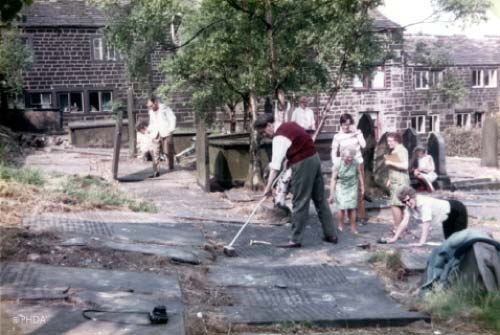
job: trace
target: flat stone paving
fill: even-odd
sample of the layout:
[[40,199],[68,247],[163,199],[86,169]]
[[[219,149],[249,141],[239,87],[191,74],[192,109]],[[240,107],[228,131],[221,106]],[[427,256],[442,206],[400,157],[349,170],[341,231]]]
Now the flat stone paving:
[[[184,330],[183,307],[177,275],[161,275],[134,272],[99,270],[51,266],[32,263],[0,263],[0,284],[3,289],[12,289],[20,295],[16,297],[11,291],[10,301],[1,301],[6,309],[25,333],[36,334],[156,334],[162,333],[180,335],[185,334]],[[88,313],[89,316],[98,320],[87,320],[82,313],[85,309],[96,309],[110,311],[133,311],[148,312],[158,305],[168,305],[169,321],[166,325],[150,325],[146,315],[122,313]],[[26,304],[26,290],[38,290],[37,305]],[[53,293],[66,294],[64,299],[57,299]]]
[[362,326],[393,326],[404,325],[418,320],[429,319],[425,314],[410,312],[387,296],[380,281],[372,271],[365,267],[345,267],[324,265],[302,266],[284,266],[254,267],[250,266],[210,267],[209,279],[218,285],[222,293],[230,297],[231,305],[218,307],[216,311],[230,323],[261,324],[268,324],[286,321],[307,322],[325,326],[357,327]]

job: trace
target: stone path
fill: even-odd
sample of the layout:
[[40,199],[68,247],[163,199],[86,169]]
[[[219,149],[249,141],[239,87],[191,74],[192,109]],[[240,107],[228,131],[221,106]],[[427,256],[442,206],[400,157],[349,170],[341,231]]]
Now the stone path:
[[[1,294],[11,299],[8,307],[10,312],[30,314],[42,311],[48,315],[47,330],[66,326],[71,334],[85,333],[91,327],[104,333],[154,334],[154,328],[143,326],[118,327],[111,322],[95,322],[82,320],[81,308],[91,306],[123,306],[149,309],[157,302],[157,287],[170,287],[166,300],[177,317],[190,320],[194,310],[214,316],[224,324],[270,324],[291,321],[343,327],[403,325],[416,320],[428,319],[425,315],[409,311],[390,297],[381,282],[365,261],[376,251],[399,249],[407,271],[420,273],[432,245],[416,250],[407,247],[408,240],[392,246],[377,245],[375,241],[389,230],[390,213],[376,203],[371,210],[372,223],[359,227],[361,234],[356,237],[347,231],[340,234],[340,244],[334,245],[322,241],[320,229],[314,210],[305,233],[304,247],[300,249],[284,249],[269,245],[250,245],[250,240],[260,240],[276,244],[286,242],[291,226],[284,220],[263,220],[273,207],[268,204],[235,244],[238,256],[231,259],[222,255],[221,247],[230,241],[259,198],[257,194],[232,191],[225,194],[206,194],[199,191],[192,171],[180,169],[172,172],[163,171],[160,178],[150,179],[151,164],[125,160],[124,156],[119,172],[121,180],[120,187],[130,195],[153,201],[160,210],[157,214],[100,211],[45,215],[25,218],[24,225],[34,232],[49,232],[57,237],[52,243],[59,248],[91,248],[134,255],[151,255],[195,269],[205,269],[204,289],[224,297],[211,305],[183,305],[180,292],[185,282],[177,282],[177,275],[61,267],[52,267],[35,264],[2,264]],[[27,161],[29,165],[52,171],[101,175],[110,170],[110,151],[74,149],[70,152],[44,153],[28,156]],[[185,324],[173,321],[170,327],[178,327],[167,334],[183,334]],[[30,296],[45,298],[32,305],[25,305]],[[30,271],[40,273],[37,281],[25,278]],[[61,297],[72,299],[76,306],[62,303]],[[430,241],[439,242],[438,231]],[[87,283],[94,276],[101,278]],[[35,334],[45,333],[37,328]],[[21,304],[14,303],[19,297]]]

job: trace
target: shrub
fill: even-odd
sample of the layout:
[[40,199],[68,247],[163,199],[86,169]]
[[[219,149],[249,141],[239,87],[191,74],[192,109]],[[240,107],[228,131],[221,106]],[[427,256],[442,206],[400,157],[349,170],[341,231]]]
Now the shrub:
[[45,179],[40,171],[36,169],[29,168],[23,167],[25,168],[17,168],[1,164],[0,165],[0,179],[7,181],[14,181],[19,183],[32,185],[39,186],[43,186],[45,182]]

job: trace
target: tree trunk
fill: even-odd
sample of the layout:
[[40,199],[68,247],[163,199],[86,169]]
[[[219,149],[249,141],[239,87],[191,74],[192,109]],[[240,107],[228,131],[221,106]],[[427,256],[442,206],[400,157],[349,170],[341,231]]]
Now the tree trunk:
[[[261,190],[264,186],[264,182],[262,178],[262,164],[260,160],[260,144],[258,141],[258,132],[251,128],[249,132],[250,134],[250,147],[249,151],[250,159],[250,164],[246,182],[245,183],[245,187],[254,190]],[[255,93],[250,93],[246,99],[244,99],[244,105],[245,111],[248,111],[251,116],[251,120],[256,120],[257,116],[257,103]]]
[[236,132],[236,106],[231,104],[226,104],[226,112],[228,113],[229,119],[229,133],[233,134],[234,133]]

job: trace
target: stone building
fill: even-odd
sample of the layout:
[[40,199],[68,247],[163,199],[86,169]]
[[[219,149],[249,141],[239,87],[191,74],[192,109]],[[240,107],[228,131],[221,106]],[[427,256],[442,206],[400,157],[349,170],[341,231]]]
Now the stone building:
[[[474,40],[459,36],[406,36],[403,40],[394,38],[404,32],[401,27],[375,11],[375,28],[395,42],[390,46],[395,58],[373,68],[372,72],[349,80],[350,85],[339,93],[329,113],[330,117],[326,124],[326,130],[337,131],[339,115],[347,111],[359,118],[366,113],[373,119],[378,136],[386,131],[403,129],[411,126],[422,134],[443,129],[453,125],[464,127],[479,127],[487,112],[496,113],[500,111],[500,95],[498,69],[500,65],[500,36]],[[19,99],[26,111],[35,110],[46,118],[62,116],[61,123],[65,125],[72,121],[79,121],[107,119],[111,118],[111,107],[114,102],[126,100],[126,92],[130,84],[126,77],[124,65],[117,50],[107,44],[101,31],[106,22],[102,14],[83,0],[36,0],[22,12],[24,19],[21,24],[26,42],[34,51],[34,63],[32,69],[25,75],[24,97]],[[194,114],[189,107],[189,95],[180,93],[171,104],[181,127],[193,127]],[[310,105],[318,110],[326,101],[326,95],[320,94],[311,98]],[[136,90],[135,103],[136,109],[143,113],[145,96]],[[153,65],[154,86],[159,85],[162,77]],[[163,53],[161,49],[152,56],[153,63],[157,64]],[[460,97],[453,96],[457,91],[462,93]]]

